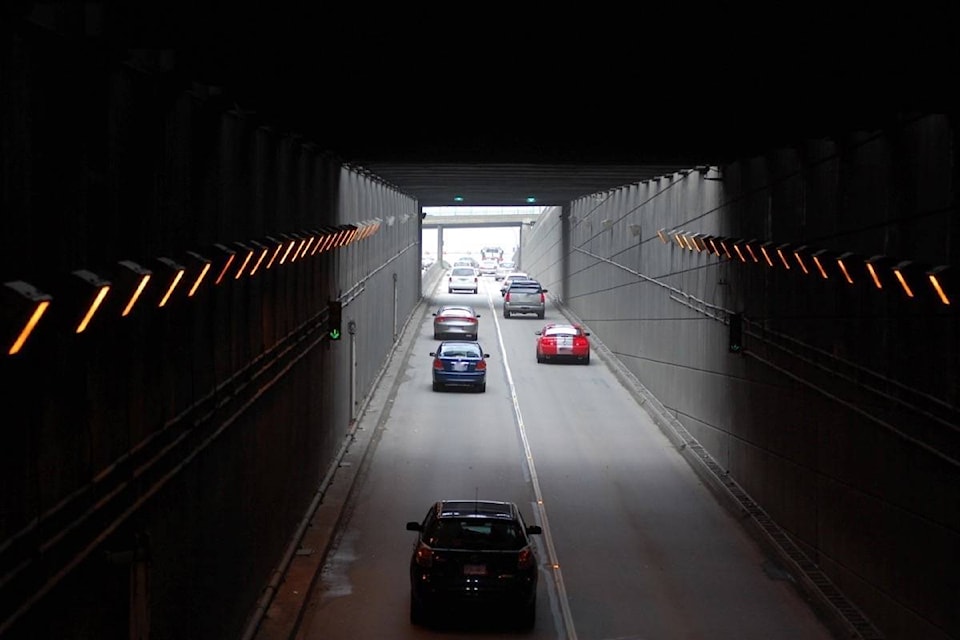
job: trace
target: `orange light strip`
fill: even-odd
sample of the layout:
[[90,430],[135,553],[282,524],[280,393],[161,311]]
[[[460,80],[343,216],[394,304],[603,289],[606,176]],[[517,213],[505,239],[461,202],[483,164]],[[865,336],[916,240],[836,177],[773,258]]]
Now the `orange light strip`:
[[729,249],[726,244],[726,240],[721,240],[721,246],[725,254],[728,259],[732,259],[732,255]]
[[226,275],[235,257],[235,255],[232,251],[227,259],[227,260],[217,278],[215,281],[216,286],[220,284]]
[[279,253],[283,247],[283,243],[278,243],[275,249],[271,258],[266,267],[268,271],[273,265]]
[[666,233],[664,229],[659,229],[657,233],[658,236],[663,244],[668,244],[669,240]]
[[291,251],[296,243],[296,239],[290,240],[290,242],[283,256],[280,261],[280,265],[284,264]]
[[203,267],[200,273],[193,284],[188,294],[188,297],[193,297],[196,292],[201,284],[203,280],[211,268],[211,264],[209,262],[205,262]]
[[765,260],[769,266],[773,268],[774,264],[766,248],[766,247],[761,246],[761,252]]
[[746,259],[741,250],[739,245],[734,243],[734,247],[735,251],[739,257],[742,262],[746,263]]
[[950,306],[951,302],[939,280],[936,274],[928,274],[929,279],[942,304]]
[[871,278],[877,289],[882,289],[882,282],[873,264],[867,261],[866,266]]
[[756,255],[750,243],[747,243],[745,246],[750,255],[752,259],[755,263],[759,263],[759,260]]
[[823,264],[822,264],[818,256],[813,256],[812,258],[819,271],[820,275],[825,279],[828,279],[828,275]]
[[184,270],[182,268],[178,269],[170,285],[158,305],[161,308],[165,306],[169,300],[184,274]]
[[780,258],[782,263],[787,271],[791,269],[788,260],[783,250],[778,248],[777,253]]
[[79,334],[86,330],[90,322],[111,288],[108,284],[99,288],[99,290],[93,302],[88,309],[85,315],[76,329],[76,333]]
[[795,250],[794,255],[798,264],[805,275],[809,275],[809,271],[804,262],[801,253]]
[[147,284],[151,277],[149,274],[144,274],[141,278],[135,290],[123,311],[121,315],[124,317],[128,316],[131,312],[136,303],[142,294]]
[[259,257],[253,268],[251,269],[250,276],[254,276],[257,271],[265,259],[269,251],[268,247],[263,247]]
[[240,279],[247,267],[251,260],[254,253],[252,249],[246,251],[246,255],[243,261],[234,278],[235,280]]
[[843,260],[838,258],[837,263],[840,269],[843,274],[844,278],[849,284],[853,284],[853,280],[849,273],[849,272]]
[[39,302],[25,325],[8,351],[8,355],[14,355],[20,352],[34,329],[49,306],[50,300],[45,300]]
[[914,294],[912,290],[907,282],[905,277],[901,270],[895,268],[894,273],[908,297],[913,298]]

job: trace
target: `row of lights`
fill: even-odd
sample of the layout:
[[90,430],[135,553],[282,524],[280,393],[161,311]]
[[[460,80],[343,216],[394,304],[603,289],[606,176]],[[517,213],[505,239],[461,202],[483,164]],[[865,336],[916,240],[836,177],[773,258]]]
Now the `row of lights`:
[[206,255],[193,251],[186,251],[187,266],[167,257],[156,258],[155,269],[149,269],[133,261],[124,260],[117,263],[110,281],[89,270],[73,271],[63,289],[62,307],[59,293],[57,298],[24,281],[6,282],[0,290],[2,314],[0,318],[0,335],[4,352],[11,356],[20,353],[39,324],[56,309],[61,309],[68,331],[80,335],[87,330],[97,313],[110,306],[122,317],[130,316],[138,306],[166,307],[177,293],[185,290],[187,297],[194,297],[203,285],[220,285],[231,280],[254,277],[260,272],[269,270],[349,245],[377,233],[381,225],[380,218],[353,224],[341,225],[276,237],[268,237],[262,242],[214,244]]
[[658,236],[665,245],[673,243],[684,249],[746,263],[754,263],[815,276],[825,280],[833,278],[852,285],[862,281],[879,289],[898,288],[909,298],[927,297],[948,306],[960,298],[960,290],[953,270],[948,265],[930,266],[907,260],[896,260],[883,254],[867,258],[852,252],[839,253],[807,246],[788,243],[776,244],[770,241],[764,242],[676,230],[659,229]]

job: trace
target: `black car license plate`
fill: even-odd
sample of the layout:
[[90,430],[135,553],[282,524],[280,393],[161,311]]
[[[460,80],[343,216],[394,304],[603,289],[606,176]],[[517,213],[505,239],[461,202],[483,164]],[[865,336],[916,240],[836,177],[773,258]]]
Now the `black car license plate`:
[[484,576],[488,573],[485,565],[468,564],[463,566],[463,571],[464,575],[475,576]]

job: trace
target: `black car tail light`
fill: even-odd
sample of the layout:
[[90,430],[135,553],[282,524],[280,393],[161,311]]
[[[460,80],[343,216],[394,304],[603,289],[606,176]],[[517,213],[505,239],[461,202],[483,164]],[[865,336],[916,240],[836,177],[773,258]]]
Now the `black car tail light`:
[[417,547],[415,554],[414,560],[417,565],[421,567],[428,567],[432,566],[433,560],[433,550],[422,542],[420,542]]
[[480,371],[484,371],[486,368],[486,361],[481,359],[476,365],[476,370]]
[[435,358],[433,362],[433,368],[437,370],[442,370],[443,368],[443,364],[440,358]]
[[517,561],[518,569],[528,569],[534,566],[534,556],[530,547],[525,547],[519,552]]
[[541,293],[540,291],[540,302],[543,303],[545,302],[545,296],[542,291]]
[[505,293],[504,301],[509,301],[510,299],[510,293],[508,290],[506,294]]

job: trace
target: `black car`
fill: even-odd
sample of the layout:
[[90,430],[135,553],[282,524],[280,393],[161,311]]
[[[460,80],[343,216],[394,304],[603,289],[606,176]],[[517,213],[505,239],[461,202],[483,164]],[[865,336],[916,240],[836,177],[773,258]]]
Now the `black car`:
[[539,525],[526,525],[516,503],[485,500],[441,500],[432,505],[422,522],[407,522],[406,529],[418,532],[410,564],[410,582],[411,586],[410,619],[413,624],[425,624],[434,610],[448,610],[458,606],[477,607],[492,606],[498,611],[511,610],[519,627],[527,630],[534,626],[539,565],[529,535],[543,533]]

